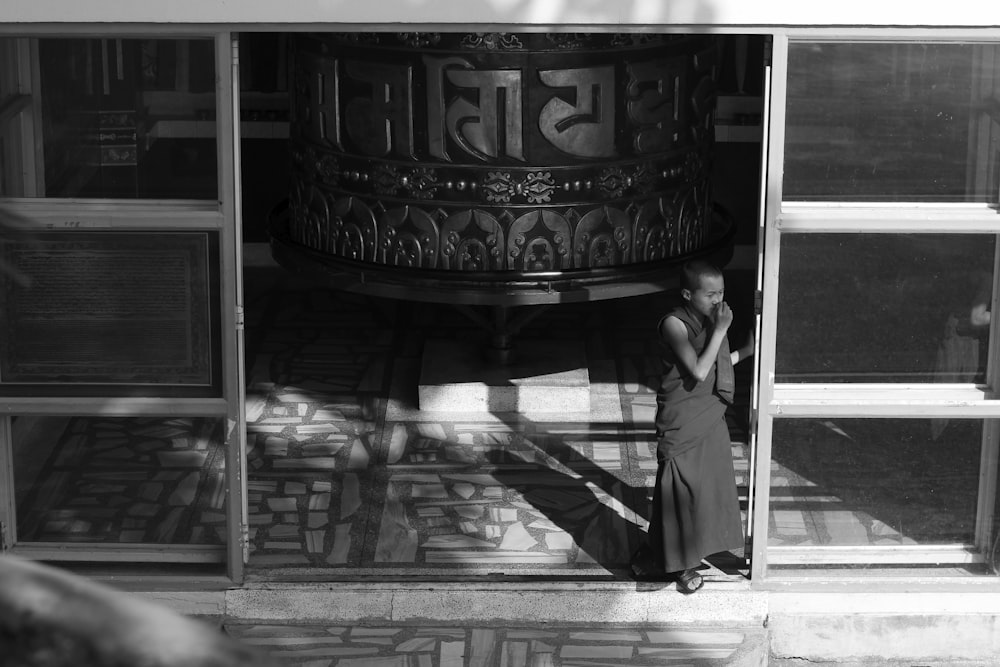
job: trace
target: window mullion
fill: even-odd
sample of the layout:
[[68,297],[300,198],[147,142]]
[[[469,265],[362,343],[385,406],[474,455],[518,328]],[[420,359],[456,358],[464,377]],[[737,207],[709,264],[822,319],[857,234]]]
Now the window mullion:
[[944,205],[940,204],[879,206],[834,204],[828,205],[783,203],[776,223],[777,229],[784,233],[989,233],[997,233],[1000,222],[1000,215],[995,208],[982,204],[964,204]]

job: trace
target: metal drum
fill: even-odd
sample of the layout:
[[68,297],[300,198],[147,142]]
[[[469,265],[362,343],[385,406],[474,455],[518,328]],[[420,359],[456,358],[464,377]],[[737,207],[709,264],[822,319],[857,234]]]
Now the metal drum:
[[283,266],[316,276],[334,287],[411,300],[506,306],[594,300],[650,293],[676,285],[677,264],[692,257],[724,254],[732,247],[732,222],[713,208],[710,188],[718,53],[716,40],[702,36],[630,34],[454,33],[297,34],[293,42],[292,181],[288,204],[271,215],[272,254]]

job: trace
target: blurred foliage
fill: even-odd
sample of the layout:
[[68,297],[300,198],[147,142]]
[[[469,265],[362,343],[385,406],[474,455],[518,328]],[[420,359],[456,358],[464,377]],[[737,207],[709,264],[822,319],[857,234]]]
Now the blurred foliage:
[[218,619],[189,617],[160,604],[54,566],[0,553],[0,664],[4,667],[278,667],[264,651],[231,637],[218,624]]

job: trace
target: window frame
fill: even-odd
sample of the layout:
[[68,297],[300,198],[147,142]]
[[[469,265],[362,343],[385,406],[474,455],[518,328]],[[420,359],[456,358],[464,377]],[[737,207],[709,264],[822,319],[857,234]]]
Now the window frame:
[[[21,556],[40,560],[183,563],[215,563],[224,566],[227,578],[240,584],[248,555],[246,485],[243,343],[242,244],[240,224],[238,50],[236,34],[225,27],[180,29],[170,26],[116,26],[79,24],[54,31],[48,26],[0,26],[0,37],[12,37],[22,44],[46,37],[193,39],[210,40],[217,75],[214,91],[218,197],[214,200],[135,199],[0,198],[0,207],[33,220],[46,229],[138,231],[204,231],[216,236],[220,286],[218,307],[219,331],[213,335],[221,338],[221,394],[214,398],[90,396],[4,396],[0,398],[0,520],[4,527],[2,549]],[[225,504],[227,538],[222,546],[208,545],[17,543],[10,415],[61,416],[153,416],[220,417],[224,422],[226,499]],[[20,53],[38,53],[33,47]],[[23,107],[18,115],[32,113]]]
[[[1000,190],[991,203],[866,202],[784,201],[781,193],[784,168],[789,45],[800,43],[830,42],[847,43],[907,43],[947,42],[1000,44],[1000,33],[962,32],[834,30],[792,30],[774,35],[769,131],[766,145],[763,255],[760,360],[762,370],[759,391],[757,434],[759,444],[754,472],[757,509],[753,515],[751,578],[758,585],[781,576],[768,570],[770,565],[813,566],[934,564],[939,563],[970,564],[984,560],[976,546],[989,544],[997,489],[998,444],[1000,409],[1000,376],[997,351],[998,325],[994,322],[991,330],[986,385],[914,383],[775,383],[776,338],[781,240],[784,235],[817,233],[988,234],[998,237],[994,265],[1000,267]],[[985,419],[975,528],[976,544],[884,547],[825,546],[769,546],[771,440],[774,419],[848,417]],[[1000,271],[994,271],[993,313],[1000,304]]]

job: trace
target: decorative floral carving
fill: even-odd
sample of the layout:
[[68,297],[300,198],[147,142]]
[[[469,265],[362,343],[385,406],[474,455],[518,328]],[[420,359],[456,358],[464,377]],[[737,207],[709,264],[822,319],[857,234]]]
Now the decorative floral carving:
[[686,155],[683,167],[684,179],[690,181],[696,179],[702,175],[705,170],[706,166],[705,162],[697,152],[691,151]]
[[362,44],[376,45],[380,43],[384,34],[375,32],[353,32],[349,33],[342,33],[336,34],[336,37],[344,41]]
[[543,203],[549,201],[555,188],[553,180],[550,172],[532,172],[527,174],[523,183],[518,186],[518,193],[523,194],[529,203]]
[[508,203],[515,197],[523,197],[527,202],[538,204],[550,201],[556,187],[550,171],[540,172],[527,172],[523,181],[515,183],[509,172],[488,172],[486,180],[482,187],[487,200],[492,203]]
[[441,37],[440,33],[425,33],[404,32],[396,34],[399,41],[409,47],[414,48],[423,48],[435,46],[441,41]]
[[629,178],[621,167],[616,166],[602,171],[597,179],[597,183],[600,190],[607,198],[620,198],[624,193],[626,188],[630,185]]
[[339,184],[340,170],[338,160],[332,154],[325,154],[313,162],[318,181],[334,185]]
[[394,165],[383,163],[378,163],[371,177],[375,194],[394,196],[402,189],[415,199],[426,200],[434,197],[440,184],[434,168],[418,167],[410,169],[400,169]]
[[591,39],[592,35],[585,33],[548,33],[546,37],[548,41],[558,48],[563,49],[575,49],[580,48],[592,41]]
[[607,198],[620,198],[628,192],[635,192],[645,194],[653,192],[657,189],[658,174],[655,168],[650,163],[639,163],[627,169],[619,166],[609,168],[602,171],[597,178],[597,186]]
[[494,203],[509,203],[515,191],[515,186],[512,184],[509,172],[496,172],[490,171],[483,186],[487,201]]
[[494,50],[519,50],[525,48],[518,36],[510,33],[472,33],[465,36],[462,40],[461,44],[464,48]]
[[659,187],[659,180],[658,173],[654,166],[648,163],[644,163],[636,165],[633,177],[633,185],[636,191],[642,194],[649,194],[655,192]]
[[411,170],[408,179],[408,183],[403,183],[413,197],[419,199],[430,199],[435,196],[440,185],[435,170],[431,168],[422,167]]

